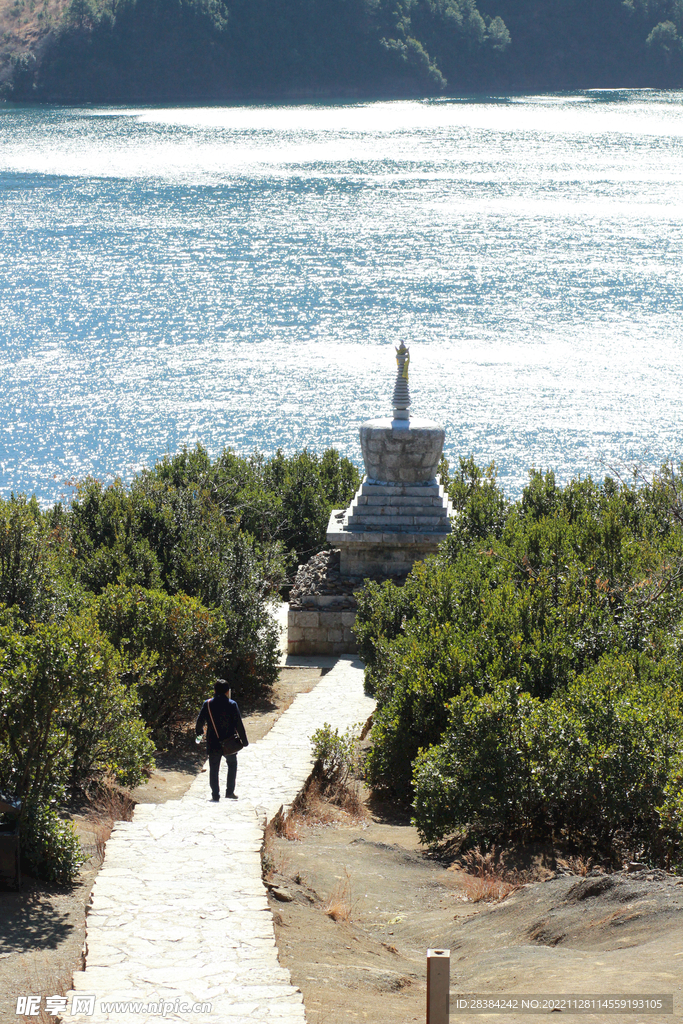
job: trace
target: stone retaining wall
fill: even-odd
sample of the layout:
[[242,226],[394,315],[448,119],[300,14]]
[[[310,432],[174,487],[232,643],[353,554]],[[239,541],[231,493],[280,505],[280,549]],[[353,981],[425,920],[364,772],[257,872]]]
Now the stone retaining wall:
[[290,609],[288,615],[288,653],[295,655],[324,654],[335,655],[357,653],[357,645],[351,628],[355,621],[356,613],[354,609],[334,608],[322,603],[318,608],[309,606],[305,609]]

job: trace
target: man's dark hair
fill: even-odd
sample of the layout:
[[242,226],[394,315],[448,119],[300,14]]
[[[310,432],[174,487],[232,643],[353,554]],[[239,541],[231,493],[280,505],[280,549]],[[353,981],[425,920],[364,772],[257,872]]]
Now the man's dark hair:
[[214,695],[226,695],[229,689],[229,684],[226,680],[222,679],[217,679],[214,685]]

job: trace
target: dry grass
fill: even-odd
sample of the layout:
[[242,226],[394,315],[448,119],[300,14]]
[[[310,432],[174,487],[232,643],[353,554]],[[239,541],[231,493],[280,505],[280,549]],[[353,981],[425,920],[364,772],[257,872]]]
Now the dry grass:
[[273,821],[269,822],[264,831],[264,836],[261,851],[262,876],[265,881],[271,881],[276,874],[286,875],[288,867],[288,859],[284,854],[277,850],[275,843],[275,836],[280,834],[279,830],[282,817],[278,815]]
[[368,815],[360,785],[355,780],[343,786],[343,792],[339,793],[333,801],[355,823],[362,820],[368,816]]
[[106,848],[106,843],[110,837],[113,826],[113,822],[105,822],[99,821],[92,821],[92,827],[96,852],[96,856],[101,863],[104,859]]
[[339,879],[327,902],[323,907],[324,914],[336,922],[350,922],[354,911],[354,902],[352,898],[351,891],[350,877],[347,869],[345,869],[345,876]]
[[463,856],[463,872],[460,879],[466,898],[472,902],[499,902],[526,883],[528,879],[525,873],[514,870],[510,870],[505,867],[502,851],[494,846],[486,854],[478,846]]
[[278,818],[266,825],[261,850],[261,856],[262,876],[265,881],[270,881],[275,873],[275,860],[276,854],[274,841],[274,837],[277,833],[277,824]]
[[594,860],[590,857],[585,857],[576,855],[557,860],[558,866],[569,870],[574,874],[585,877],[590,872],[594,865]]
[[135,806],[135,801],[127,790],[123,789],[109,780],[105,780],[87,792],[90,805],[92,811],[107,819],[114,821],[122,820],[127,821],[131,820]]
[[43,1024],[54,1023],[64,1018],[54,1016],[48,1013],[45,1007],[45,998],[51,996],[65,996],[71,987],[72,981],[71,973],[59,973],[39,960],[32,960],[30,971],[23,971],[25,981],[20,982],[24,993],[36,996],[40,995],[40,1007],[38,1015],[28,1016],[21,1014],[13,1018],[20,1024]]
[[468,874],[464,874],[461,881],[467,899],[472,902],[500,902],[520,886],[504,880],[489,876],[472,876]]
[[89,825],[92,830],[96,855],[101,864],[105,855],[106,844],[117,821],[131,821],[135,806],[135,802],[129,793],[109,781],[104,781],[88,792],[89,809],[87,819]]
[[332,790],[317,778],[312,778],[287,815],[278,817],[273,824],[277,835],[290,841],[301,841],[304,826],[353,824],[357,824],[368,818],[368,813],[360,786],[357,782],[353,781],[344,785],[335,785]]

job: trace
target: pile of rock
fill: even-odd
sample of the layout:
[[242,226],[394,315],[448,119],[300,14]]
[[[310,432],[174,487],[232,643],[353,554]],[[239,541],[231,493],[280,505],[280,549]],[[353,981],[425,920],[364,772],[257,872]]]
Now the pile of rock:
[[[288,650],[290,654],[331,654],[354,653],[357,648],[352,630],[357,608],[356,592],[362,588],[368,577],[360,576],[342,576],[340,572],[340,551],[335,549],[321,552],[299,567],[290,595],[288,621]],[[406,580],[405,574],[392,577],[393,582],[401,584]],[[382,575],[377,579],[386,580],[388,576]]]
[[373,576],[350,576],[340,575],[340,549],[319,552],[306,563],[299,566],[293,587],[290,593],[290,608],[294,610],[322,606],[357,608],[356,592],[361,589],[367,579],[375,579],[381,582],[389,579],[401,586],[406,580],[406,573],[395,574],[388,578],[386,574],[377,574]]
[[293,587],[290,593],[290,609],[300,609],[318,605],[321,596],[333,599],[323,603],[343,607],[356,608],[354,592],[362,586],[364,581],[363,577],[341,577],[340,572],[340,553],[338,549],[319,552],[306,563],[299,566]]

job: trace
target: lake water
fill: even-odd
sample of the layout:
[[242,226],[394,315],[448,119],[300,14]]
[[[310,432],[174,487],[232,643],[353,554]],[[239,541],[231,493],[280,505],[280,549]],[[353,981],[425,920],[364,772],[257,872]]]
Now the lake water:
[[35,492],[44,503],[70,492],[66,483],[90,472],[106,480],[130,475],[167,452],[201,441],[213,455],[226,444],[240,451],[337,447],[360,463],[358,424],[370,416],[388,413],[395,369],[392,348],[402,340],[411,346],[411,385],[414,413],[440,419],[446,427],[446,454],[496,462],[507,492],[518,495],[531,465],[553,468],[561,479],[638,461],[648,468],[683,456],[683,93],[617,91],[482,100],[218,108],[0,108],[0,493]]

